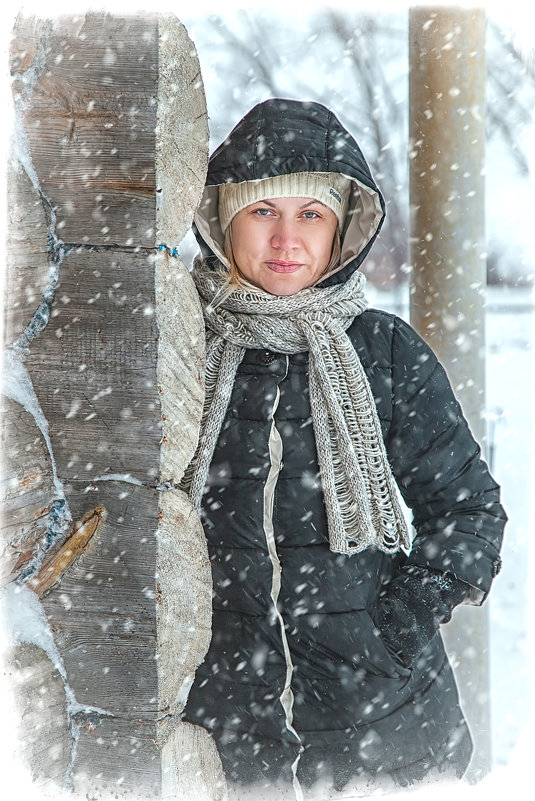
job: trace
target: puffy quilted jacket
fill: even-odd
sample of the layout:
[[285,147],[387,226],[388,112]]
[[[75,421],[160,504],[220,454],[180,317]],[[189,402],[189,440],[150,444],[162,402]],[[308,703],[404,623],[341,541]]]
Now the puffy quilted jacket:
[[[443,370],[432,351],[408,324],[388,313],[372,309],[355,318],[348,332],[367,374],[377,407],[388,456],[402,496],[412,512],[415,536],[410,553],[387,554],[372,548],[351,557],[330,551],[308,390],[308,353],[286,355],[265,350],[248,350],[240,366],[206,484],[202,512],[213,575],[213,634],[210,649],[196,675],[183,717],[213,732],[229,776],[244,780],[260,775],[265,765],[275,774],[286,769],[308,746],[350,761],[354,770],[391,772],[435,754],[465,726],[452,673],[438,632],[410,670],[392,656],[373,620],[379,595],[403,565],[412,564],[451,574],[467,584],[472,602],[482,603],[499,568],[499,552],[505,519],[499,500],[499,488],[489,474]],[[218,183],[302,170],[340,171],[354,179],[355,191],[342,245],[342,267],[325,283],[343,281],[361,263],[377,235],[384,217],[384,204],[357,144],[328,110],[318,104],[273,99],[254,108],[211,158],[204,201],[196,220],[197,233],[205,258],[223,258],[214,205]]]

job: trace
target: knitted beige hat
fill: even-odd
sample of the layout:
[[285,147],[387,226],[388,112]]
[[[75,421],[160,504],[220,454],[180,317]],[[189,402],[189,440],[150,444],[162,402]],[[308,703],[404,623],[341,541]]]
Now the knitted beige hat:
[[219,220],[224,233],[228,227],[232,219],[240,210],[253,203],[266,199],[280,197],[308,197],[316,199],[332,210],[337,215],[341,230],[346,216],[352,181],[340,173],[299,172],[239,183],[224,183],[219,186]]

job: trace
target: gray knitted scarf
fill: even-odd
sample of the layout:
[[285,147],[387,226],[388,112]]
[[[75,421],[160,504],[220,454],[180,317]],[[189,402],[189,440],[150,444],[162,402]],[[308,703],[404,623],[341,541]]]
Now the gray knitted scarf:
[[195,508],[199,509],[213,454],[230,399],[237,369],[247,349],[269,349],[286,355],[308,350],[310,403],[327,518],[330,550],[346,554],[358,553],[371,545],[390,553],[409,546],[409,536],[386,453],[374,399],[366,376],[357,354],[346,332],[355,317],[368,307],[362,290],[366,280],[358,270],[345,283],[326,287],[311,287],[289,296],[275,296],[258,289],[236,289],[218,305],[217,300],[226,285],[224,274],[210,269],[198,258],[194,264],[193,276],[201,299],[207,331],[206,392],[198,449],[182,481]]

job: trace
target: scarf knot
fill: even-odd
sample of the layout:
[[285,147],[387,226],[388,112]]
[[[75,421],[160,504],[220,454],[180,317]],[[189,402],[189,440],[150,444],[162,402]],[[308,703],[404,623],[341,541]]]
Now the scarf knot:
[[309,392],[318,459],[328,524],[329,546],[332,551],[347,554],[358,553],[370,546],[390,553],[410,546],[408,531],[399,501],[397,488],[388,460],[373,395],[356,350],[346,332],[352,321],[368,307],[364,294],[365,277],[357,271],[345,283],[327,287],[310,287],[290,296],[276,296],[254,288],[236,289],[218,305],[218,299],[226,285],[225,273],[212,270],[199,258],[194,263],[193,275],[201,300],[207,329],[206,390],[199,443],[196,453],[185,474],[182,485],[189,493],[193,505],[199,509],[213,454],[230,399],[237,369],[247,349],[267,349],[286,354],[309,351]]

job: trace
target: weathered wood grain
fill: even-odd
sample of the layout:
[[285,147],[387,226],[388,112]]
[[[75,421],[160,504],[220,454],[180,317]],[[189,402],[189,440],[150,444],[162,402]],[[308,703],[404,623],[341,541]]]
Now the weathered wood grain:
[[[39,303],[44,303],[42,323],[27,337],[27,349],[19,352],[48,425],[57,478],[51,485],[50,459],[35,421],[10,404],[14,458],[25,448],[23,467],[9,467],[5,485],[14,488],[12,528],[27,527],[37,501],[43,502],[43,527],[54,490],[63,492],[73,521],[100,506],[107,511],[95,532],[76,549],[76,560],[64,565],[40,600],[63,663],[71,703],[68,709],[73,761],[68,772],[74,791],[90,798],[161,797],[163,736],[173,744],[164,761],[180,787],[185,787],[183,766],[194,745],[193,763],[207,770],[207,799],[219,800],[224,781],[215,745],[204,730],[174,734],[190,681],[209,644],[211,608],[209,564],[201,524],[177,485],[196,446],[203,399],[204,328],[192,279],[175,253],[192,220],[206,175],[208,139],[206,107],[195,49],[182,25],[172,15],[144,14],[118,16],[94,12],[48,20],[18,16],[11,49],[11,66],[18,125],[11,190],[13,199],[9,230],[10,342],[26,329]],[[10,570],[21,558],[21,533],[9,558]],[[34,497],[20,489],[35,472]],[[45,560],[43,570],[62,553],[60,542]],[[44,528],[29,531],[30,543],[48,534]],[[42,764],[29,753],[39,774]],[[63,763],[56,780],[66,777]]]
[[92,252],[84,250],[70,252],[61,264],[59,278],[49,322],[44,332],[33,342],[25,363],[32,377],[35,391],[50,423],[50,433],[59,475],[70,478],[91,479],[104,474],[127,473],[139,481],[156,483],[158,478],[161,423],[156,374],[158,331],[155,314],[154,276],[154,253]]
[[1,445],[2,457],[1,462],[0,493],[2,509],[2,529],[0,539],[0,587],[16,578],[21,569],[45,544],[47,528],[47,517],[54,495],[54,484],[49,454],[42,435],[33,418],[24,408],[7,397],[1,399]]
[[20,713],[20,725],[18,734],[25,762],[32,777],[38,787],[49,792],[58,786],[62,787],[66,778],[71,754],[72,740],[67,712],[67,702],[63,681],[57,669],[52,663],[44,650],[33,644],[23,643],[13,648],[4,666],[9,675],[14,692],[14,698]]
[[33,66],[40,62],[38,55],[39,51],[45,52],[53,27],[52,20],[39,18],[34,15],[19,13],[11,33],[10,60],[10,71],[13,81],[14,95],[16,99],[20,93],[25,91],[24,81],[17,81]]
[[[160,469],[161,480],[172,486],[179,482],[196,448],[204,394],[204,325],[198,297],[190,276],[179,259],[170,257],[190,225],[202,192],[207,170],[208,134],[204,92],[195,50],[184,29],[172,15],[161,15],[159,23],[160,32],[156,166],[157,206],[156,217],[157,239],[168,247],[157,255],[155,277],[157,317],[160,330],[157,370],[163,426]],[[158,615],[157,625],[159,702],[162,715],[158,728],[158,738],[162,743],[162,796],[187,801],[219,801],[225,797],[226,787],[221,764],[214,742],[205,730],[177,722],[195,673],[209,645],[211,633],[211,574],[204,534],[198,517],[184,493],[172,490],[162,494],[159,526],[157,575]],[[184,104],[191,113],[185,121],[182,110]]]
[[[157,213],[156,218],[157,240],[173,248],[179,245],[190,226],[205,183],[208,161],[208,146],[209,136],[204,89],[196,50],[183,25],[171,14],[162,14],[159,18],[158,104],[156,138],[156,156],[155,160]],[[184,116],[184,109],[188,109],[188,115]]]
[[104,709],[113,715],[132,720],[141,716],[158,719],[158,694],[155,658],[156,648],[156,588],[155,584],[156,544],[154,533],[158,523],[159,496],[156,490],[120,482],[111,481],[95,484],[66,484],[66,495],[74,517],[79,519],[82,510],[102,506],[106,508],[106,517],[84,551],[59,582],[42,600],[57,647],[63,658],[68,680],[79,703]]
[[66,541],[57,548],[49,550],[39,568],[32,576],[27,579],[27,584],[37,596],[41,597],[57,583],[58,583],[73,563],[85,550],[90,540],[94,535],[107,511],[103,507],[97,507],[85,514],[83,518],[75,524]]
[[157,376],[161,407],[162,425],[160,476],[162,482],[179,483],[197,445],[204,394],[204,357],[205,339],[202,312],[197,293],[190,275],[183,263],[178,258],[172,258],[165,252],[160,252],[156,258],[156,291],[157,317],[160,334],[158,349]]
[[222,770],[219,756],[213,740],[203,728],[183,722],[177,725],[172,735],[163,747],[162,760],[163,775],[162,794],[164,798],[171,798],[177,801],[227,801],[228,795],[225,778]]
[[[100,12],[57,17],[52,31],[45,21],[37,20],[33,26],[27,23],[15,38],[12,59],[14,73],[24,73],[32,81],[32,91],[22,115],[25,129],[31,137],[31,157],[44,195],[52,200],[57,216],[58,232],[64,242],[152,247],[154,243],[155,174],[154,166],[158,65],[158,16],[147,13],[129,16],[117,16]],[[31,64],[26,54],[26,35],[30,40],[30,50],[36,57]]]
[[72,792],[76,799],[99,799],[99,801],[115,801],[119,799],[127,799],[131,801],[147,801],[161,797],[160,772],[161,751],[160,746],[154,735],[154,728],[152,723],[147,724],[143,719],[97,719],[93,721],[89,718],[85,724],[81,726],[77,747],[75,765],[72,778]]
[[160,524],[158,530],[157,593],[158,609],[157,628],[158,650],[159,703],[162,711],[175,717],[182,711],[197,667],[204,657],[210,643],[211,631],[211,574],[205,537],[199,518],[184,492],[177,490],[164,493],[161,498]]
[[171,13],[159,16],[158,85],[158,101],[155,162],[156,178],[156,222],[157,240],[169,248],[159,252],[155,263],[155,279],[157,318],[160,331],[157,372],[162,412],[163,431],[160,468],[161,480],[178,483],[195,450],[203,401],[204,324],[197,293],[187,270],[180,259],[168,256],[180,243],[190,226],[204,186],[208,162],[208,131],[205,96],[195,48],[184,27]]

